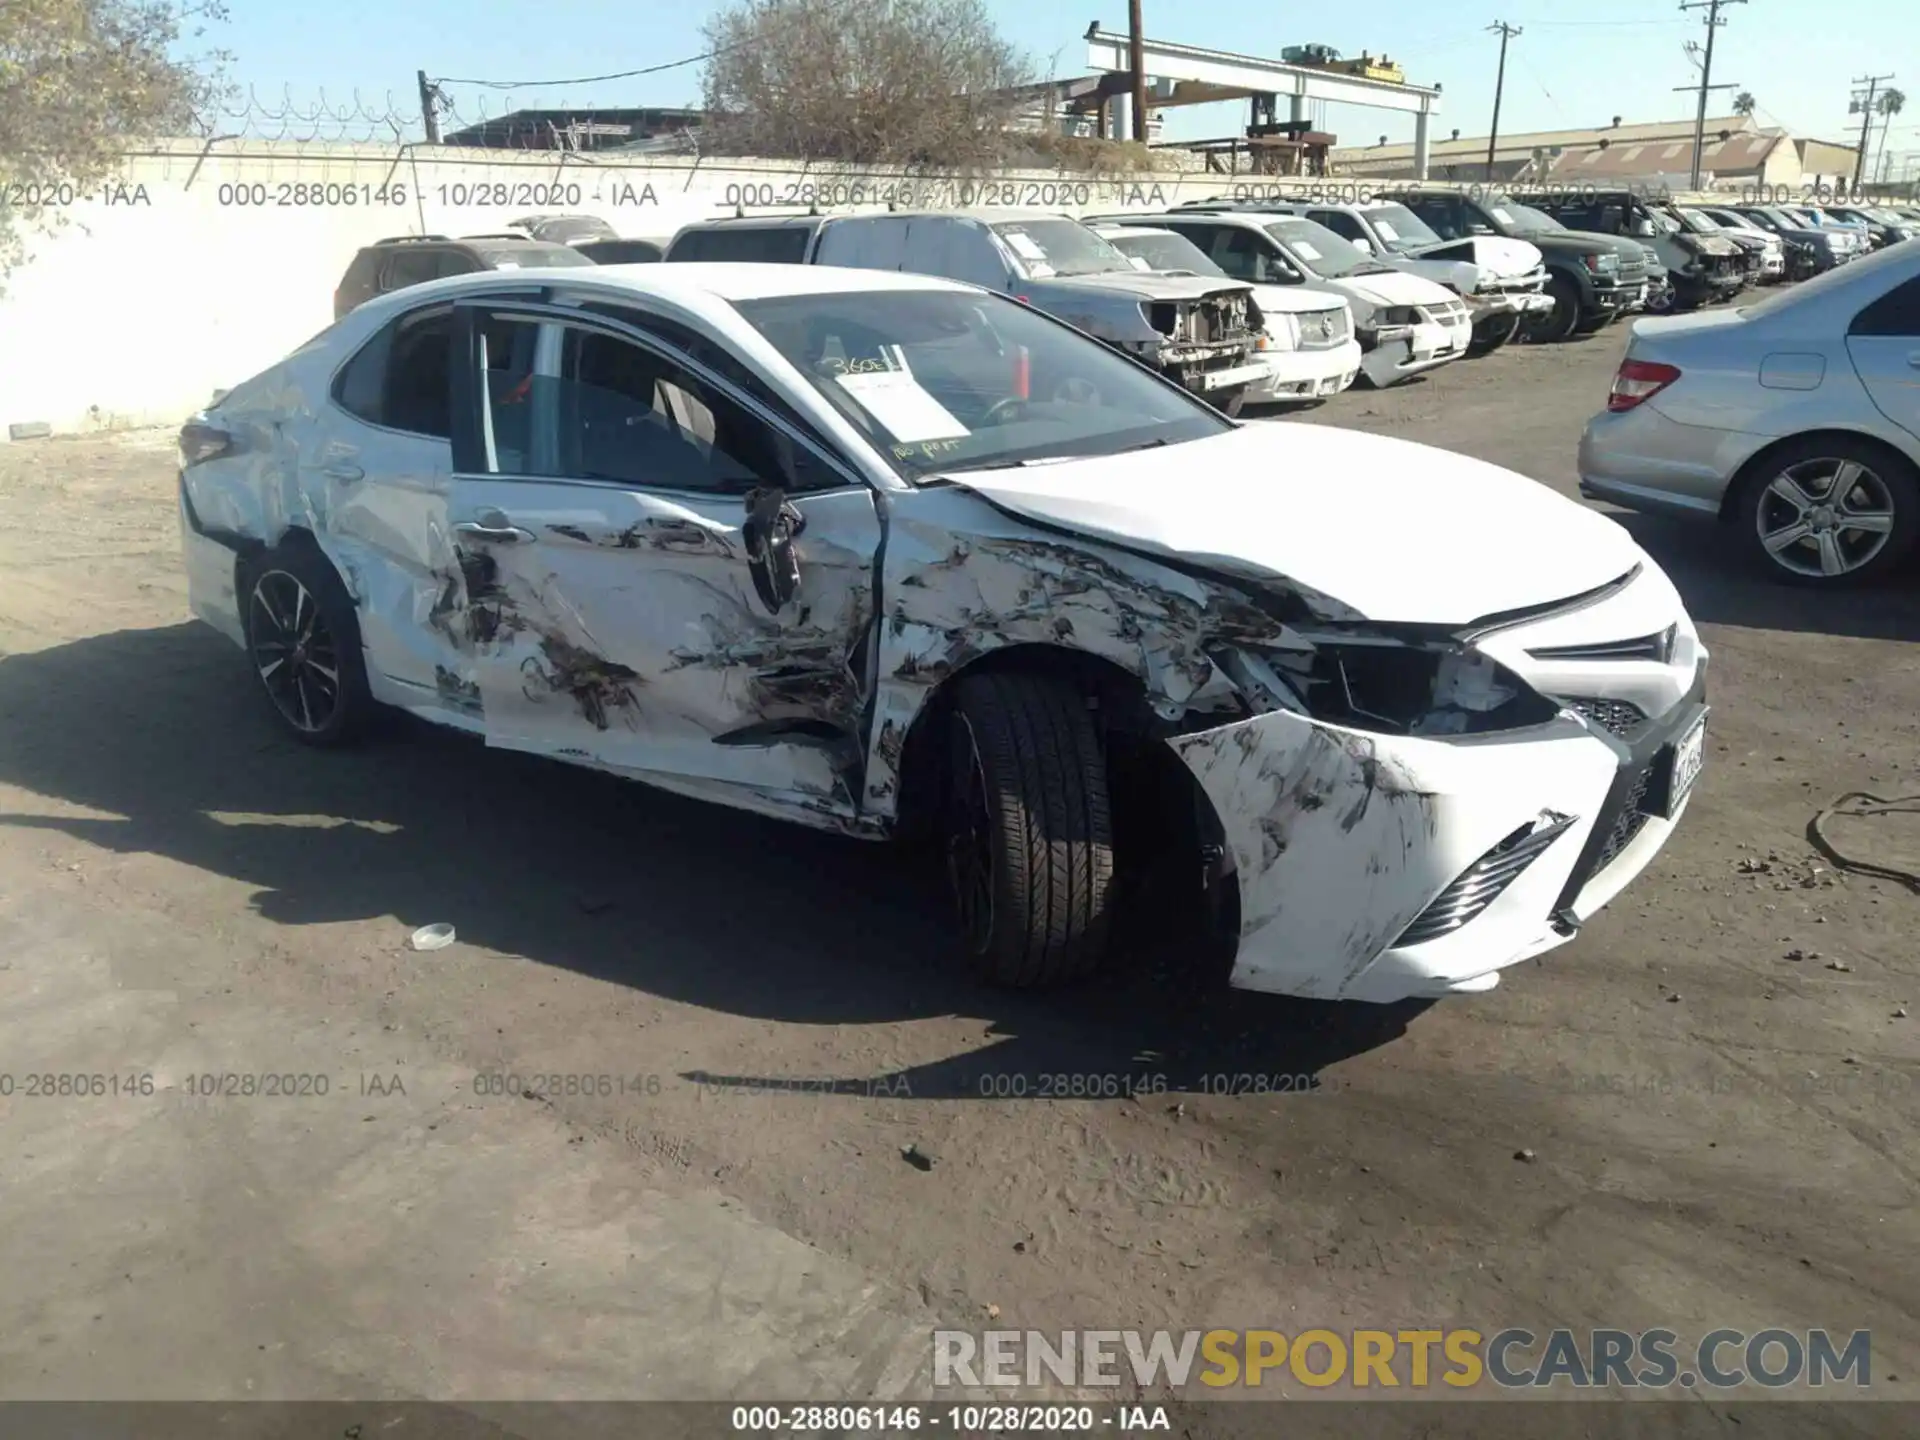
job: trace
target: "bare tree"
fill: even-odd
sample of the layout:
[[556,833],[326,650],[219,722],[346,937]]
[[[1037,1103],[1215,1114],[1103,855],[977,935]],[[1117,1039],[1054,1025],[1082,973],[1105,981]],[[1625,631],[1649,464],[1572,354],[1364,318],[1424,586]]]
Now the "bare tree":
[[1009,90],[1032,82],[1031,64],[996,31],[981,0],[739,0],[707,23],[709,54],[704,79],[708,137],[714,147],[731,154],[961,170],[997,164],[1010,150],[1009,124],[1021,102]]
[[189,132],[219,94],[223,53],[182,56],[181,42],[204,34],[204,23],[226,18],[219,3],[178,3],[174,0],[0,0],[0,277],[20,260],[27,231],[64,216],[66,208],[118,174],[130,143]]

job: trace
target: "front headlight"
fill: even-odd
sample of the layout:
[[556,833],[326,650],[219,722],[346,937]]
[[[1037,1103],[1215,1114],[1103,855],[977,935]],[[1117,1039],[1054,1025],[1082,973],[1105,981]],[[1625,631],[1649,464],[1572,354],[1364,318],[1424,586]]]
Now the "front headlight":
[[1327,723],[1378,733],[1422,736],[1457,735],[1518,729],[1548,723],[1560,712],[1559,704],[1538,694],[1514,673],[1479,651],[1452,641],[1405,639],[1385,634],[1336,631],[1290,632],[1284,642],[1268,647],[1233,647],[1211,657],[1257,712],[1284,708]]

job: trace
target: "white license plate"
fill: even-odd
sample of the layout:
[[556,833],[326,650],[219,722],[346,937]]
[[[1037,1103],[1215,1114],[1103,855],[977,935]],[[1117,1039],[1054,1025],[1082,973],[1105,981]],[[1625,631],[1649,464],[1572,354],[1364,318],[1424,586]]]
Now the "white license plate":
[[1674,815],[1689,793],[1703,767],[1706,715],[1702,714],[1675,746],[1669,773],[1668,791],[1664,812],[1669,818]]

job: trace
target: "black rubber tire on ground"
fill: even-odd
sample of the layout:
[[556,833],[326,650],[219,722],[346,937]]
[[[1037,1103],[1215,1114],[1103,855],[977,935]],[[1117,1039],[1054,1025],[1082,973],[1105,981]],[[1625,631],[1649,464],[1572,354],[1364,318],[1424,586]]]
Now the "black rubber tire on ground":
[[1546,291],[1555,301],[1553,309],[1527,327],[1527,338],[1530,343],[1558,343],[1569,339],[1579,326],[1582,315],[1581,295],[1576,283],[1564,275],[1556,273],[1550,276]]
[[1478,358],[1494,352],[1512,342],[1520,333],[1525,318],[1518,312],[1514,312],[1503,321],[1489,323],[1484,331],[1478,332],[1470,342],[1467,352],[1468,358]]
[[[310,539],[291,538],[240,563],[236,586],[250,665],[277,722],[300,743],[326,748],[348,745],[365,734],[376,708],[369,691],[355,605],[331,562]],[[284,680],[290,666],[299,666],[303,675],[290,687]],[[266,672],[283,678],[278,685]]]
[[990,673],[959,680],[949,718],[948,794],[942,821],[963,946],[979,976],[992,984],[1031,989],[1086,977],[1098,969],[1108,952],[1114,894],[1114,842],[1108,778],[1103,747],[1083,693],[1061,679],[1040,676]]
[[[1773,451],[1742,475],[1729,514],[1738,531],[1738,544],[1750,567],[1776,582],[1828,590],[1880,584],[1920,552],[1920,472],[1900,453],[1866,439],[1838,436],[1808,436]],[[1758,511],[1769,484],[1786,470],[1815,460],[1852,461],[1870,470],[1887,491],[1893,513],[1892,532],[1877,554],[1856,569],[1835,577],[1797,573],[1774,559],[1761,543],[1758,531]]]

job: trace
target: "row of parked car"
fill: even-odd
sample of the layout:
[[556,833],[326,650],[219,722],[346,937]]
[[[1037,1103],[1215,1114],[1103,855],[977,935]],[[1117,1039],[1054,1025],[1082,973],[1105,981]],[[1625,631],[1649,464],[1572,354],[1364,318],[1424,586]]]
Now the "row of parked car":
[[1130,212],[1075,219],[1056,213],[1003,210],[738,215],[689,225],[668,239],[622,238],[598,216],[529,215],[494,235],[396,237],[360,251],[336,293],[337,317],[376,294],[461,272],[530,266],[703,261],[838,264],[941,275],[1015,293],[1151,364],[1232,415],[1246,406],[1321,401],[1357,383],[1382,387],[1513,342],[1559,342],[1595,332],[1631,314],[1682,311],[1727,300],[1745,288],[1807,277],[1912,232],[1920,217],[1880,211],[1664,204],[1627,191],[1535,196],[1537,205],[1441,189],[1408,188],[1363,203],[1195,201],[1158,214]]

